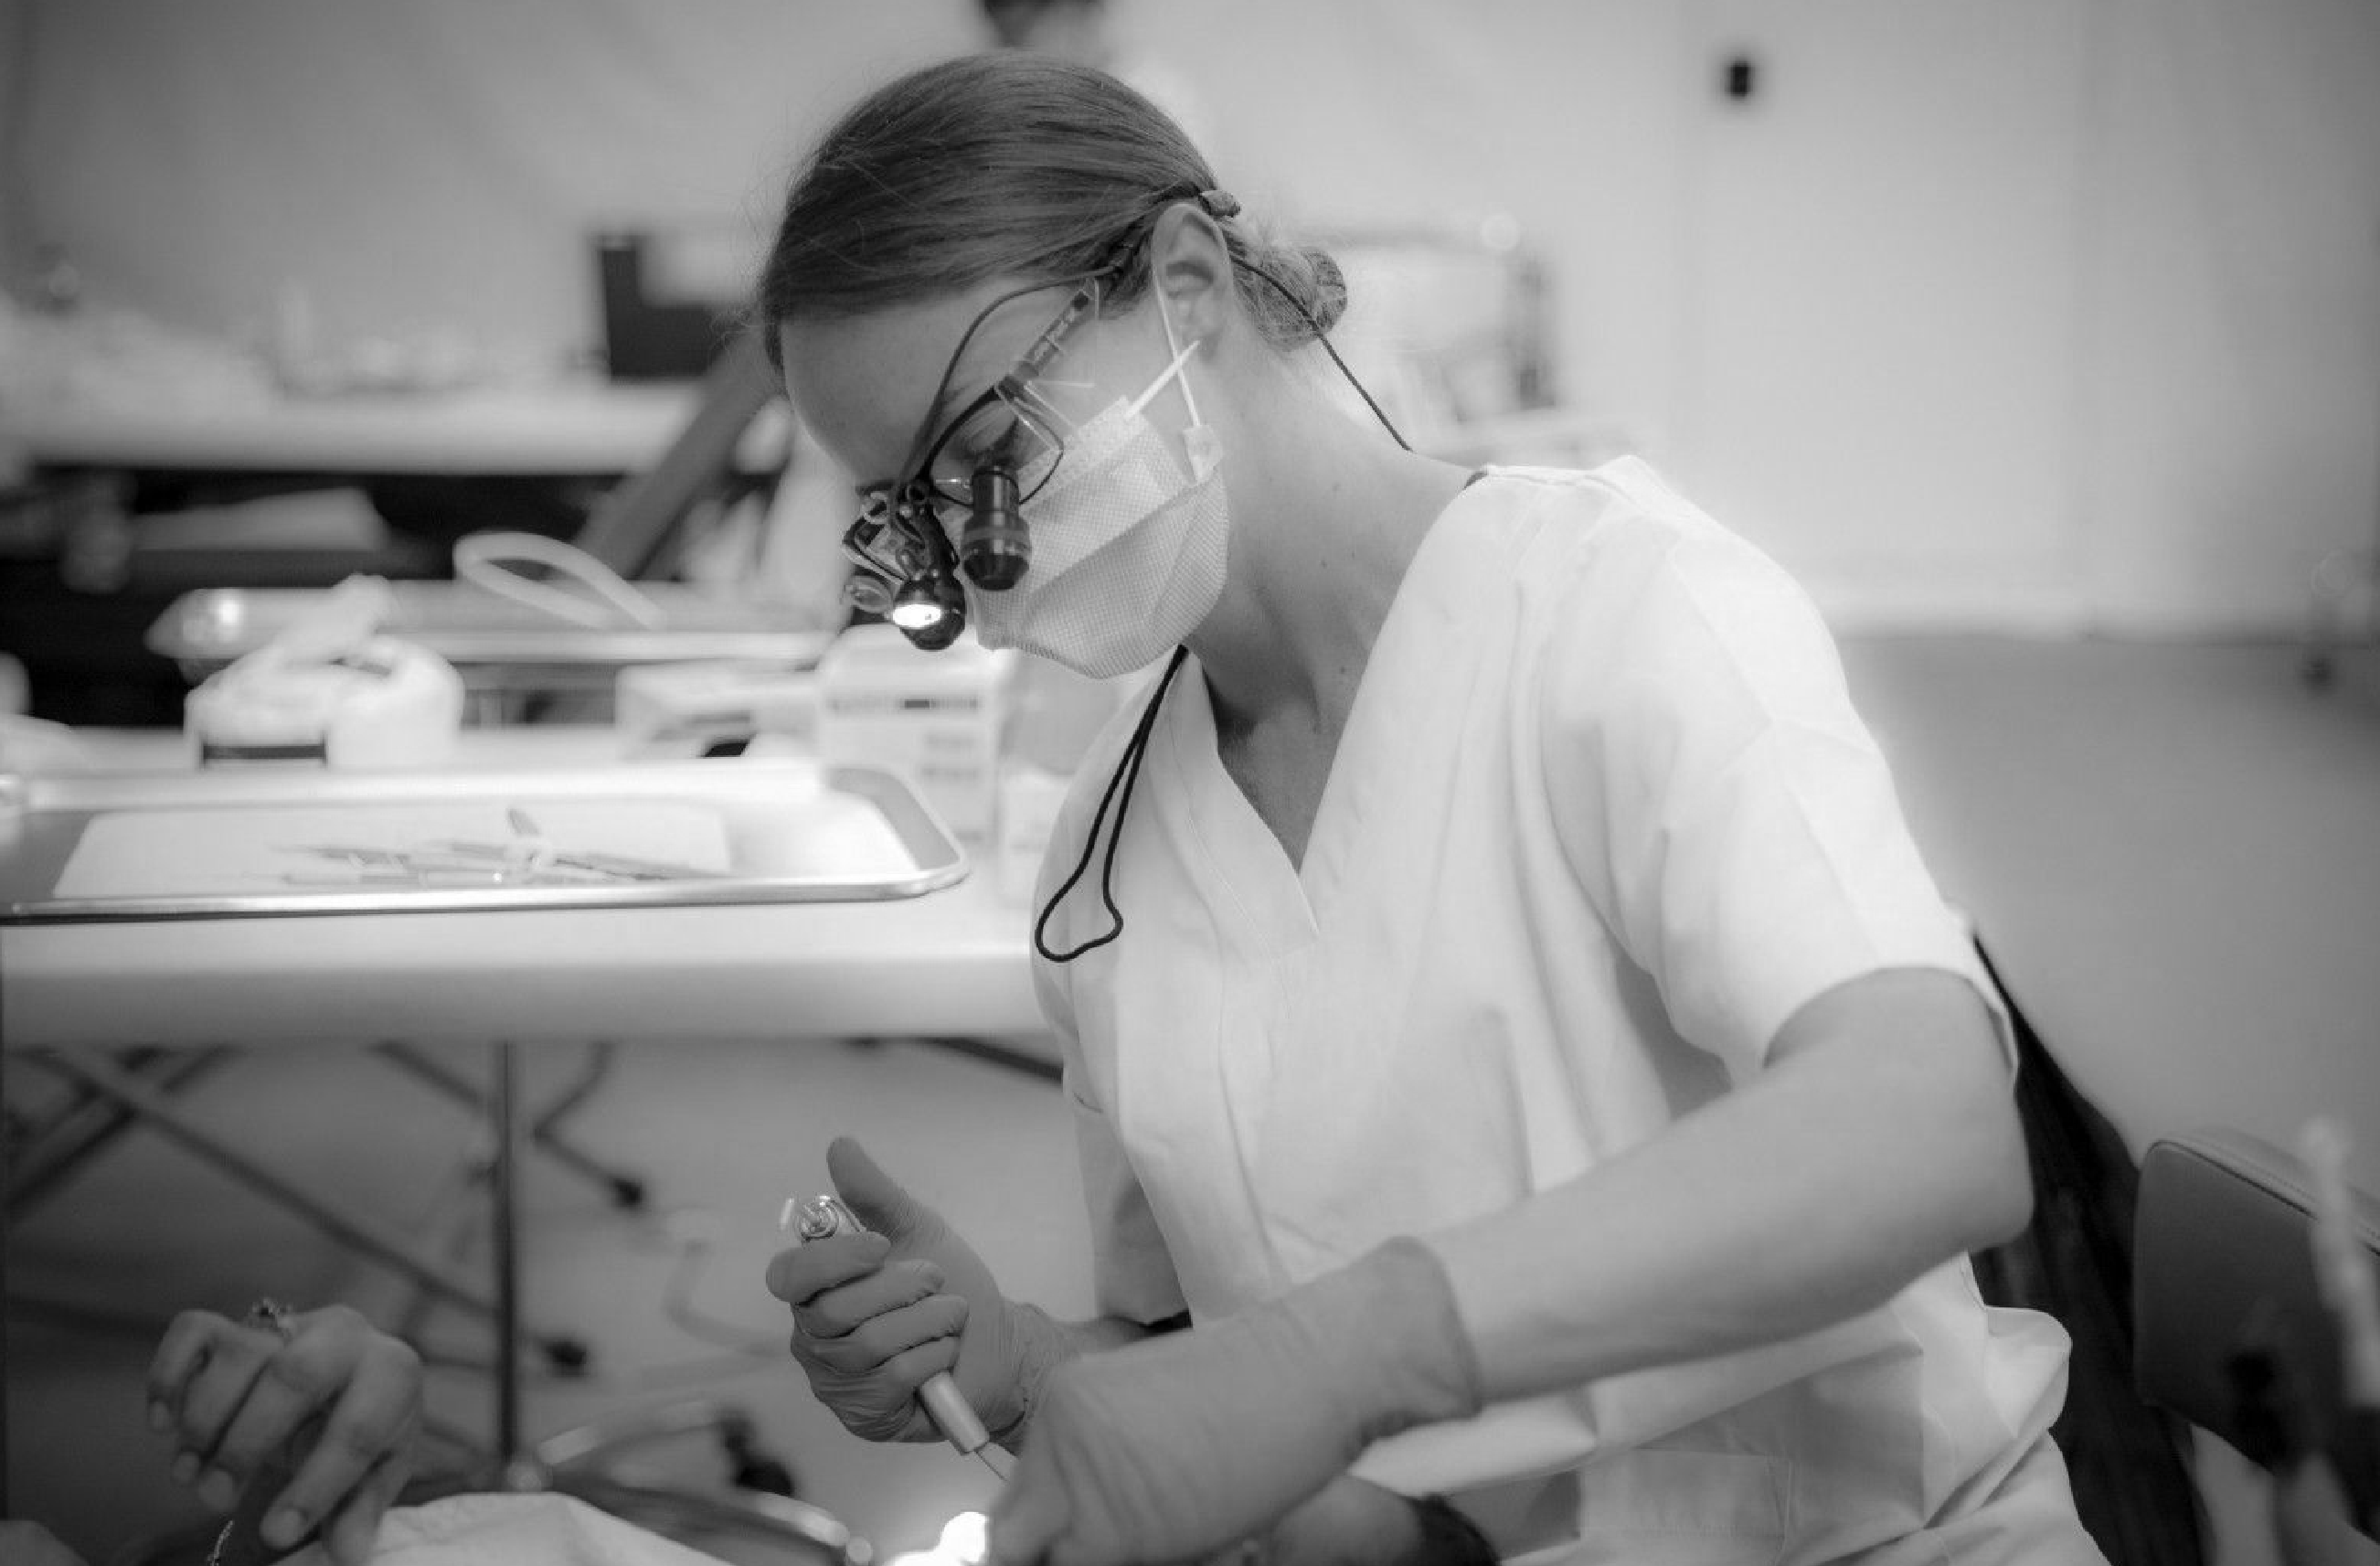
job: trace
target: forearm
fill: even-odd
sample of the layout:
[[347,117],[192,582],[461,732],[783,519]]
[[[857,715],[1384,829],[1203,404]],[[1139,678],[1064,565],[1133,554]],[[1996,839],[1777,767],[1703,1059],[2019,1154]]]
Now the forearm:
[[1042,1383],[1052,1370],[1073,1359],[1130,1345],[1168,1329],[1173,1322],[1148,1326],[1119,1317],[1106,1316],[1079,1320],[1062,1320],[1028,1303],[1009,1302],[1012,1328],[1026,1347],[1020,1362],[1017,1418],[992,1433],[997,1443],[1012,1452],[1019,1451],[1030,1428]]
[[1068,1348],[1067,1357],[1125,1346],[1185,1324],[1187,1320],[1145,1325],[1120,1317],[1105,1316],[1075,1321],[1061,1321],[1038,1311],[1038,1307],[1024,1306],[1042,1316]]
[[1574,1181],[1474,1224],[1428,1238],[1447,1268],[1489,1400],[1529,1395],[1645,1367],[1710,1356],[1812,1331],[1877,1305],[1925,1269],[2020,1226],[2029,1200],[2022,1142],[2000,1055],[1980,1000],[1949,975],[1894,972],[1858,981],[1814,1002],[1787,1026],[1763,1074],[1651,1141]]

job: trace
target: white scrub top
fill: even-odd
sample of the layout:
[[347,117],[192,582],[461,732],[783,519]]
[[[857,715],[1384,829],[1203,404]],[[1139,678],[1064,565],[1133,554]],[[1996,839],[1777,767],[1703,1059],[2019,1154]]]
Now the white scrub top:
[[[1299,866],[1220,765],[1205,681],[1194,658],[1176,675],[1153,729],[1115,859],[1123,936],[1068,965],[1036,963],[1042,1002],[1065,1048],[1104,1311],[1148,1323],[1185,1308],[1203,1320],[1267,1300],[1397,1235],[1446,1230],[1586,1173],[1758,1070],[1782,1023],[1830,987],[1885,968],[1934,967],[1964,976],[2001,1013],[1961,919],[1944,902],[1910,840],[1882,755],[1849,703],[1835,648],[1811,603],[1778,567],[1628,458],[1588,473],[1493,469],[1454,500],[1420,545],[1373,648]],[[1408,1493],[1450,1492],[1515,1557],[1548,1561],[1960,1562],[2097,1559],[2077,1541],[2062,1464],[2042,1438],[2062,1400],[2068,1340],[2047,1317],[1985,1306],[1963,1258],[1923,1276],[1882,1307],[1822,1333],[1715,1360],[1631,1374],[1403,1435],[1372,1449],[1356,1473]],[[1053,835],[1036,910],[1075,863],[1137,706],[1093,747]],[[1098,889],[1104,841],[1047,932],[1061,952],[1108,929]]]

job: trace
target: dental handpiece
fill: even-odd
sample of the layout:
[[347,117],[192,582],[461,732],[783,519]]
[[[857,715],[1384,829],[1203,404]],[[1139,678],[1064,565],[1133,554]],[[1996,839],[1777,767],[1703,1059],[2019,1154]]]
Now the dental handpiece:
[[[943,1437],[963,1455],[974,1455],[1004,1482],[1006,1476],[987,1452],[991,1438],[949,1372],[941,1370],[927,1380],[916,1395]],[[807,1201],[788,1197],[781,1220],[781,1227],[793,1230],[802,1244],[839,1234],[867,1232],[866,1227],[844,1202],[832,1196],[820,1196]]]

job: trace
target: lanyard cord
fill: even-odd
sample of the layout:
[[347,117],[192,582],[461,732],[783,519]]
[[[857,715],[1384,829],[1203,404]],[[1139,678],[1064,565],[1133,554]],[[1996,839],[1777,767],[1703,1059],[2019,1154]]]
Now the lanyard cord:
[[[1085,840],[1083,853],[1072,872],[1053,893],[1038,918],[1034,933],[1035,950],[1043,959],[1059,964],[1070,963],[1093,950],[1117,940],[1124,924],[1114,895],[1113,870],[1125,817],[1158,712],[1172,681],[1188,656],[1186,649],[1176,647],[1103,794]],[[1100,896],[1112,925],[1109,930],[1063,953],[1053,952],[1046,942],[1046,929],[1060,904],[1087,873],[1111,801],[1116,803],[1116,820],[1110,833],[1101,873]]]

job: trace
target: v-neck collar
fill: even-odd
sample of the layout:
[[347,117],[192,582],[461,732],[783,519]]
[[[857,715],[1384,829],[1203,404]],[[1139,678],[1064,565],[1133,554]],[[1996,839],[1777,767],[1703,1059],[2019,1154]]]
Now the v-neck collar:
[[1239,918],[1224,920],[1257,956],[1287,954],[1312,942],[1319,933],[1320,919],[1378,786],[1383,724],[1393,725],[1376,690],[1410,688],[1405,670],[1446,643],[1439,552],[1456,546],[1441,541],[1459,529],[1451,524],[1475,485],[1469,481],[1439,511],[1409,561],[1371,647],[1329,766],[1301,861],[1293,865],[1286,848],[1223,764],[1204,668],[1193,653],[1177,680],[1159,732],[1171,767],[1183,781],[1189,824],[1210,869]]

